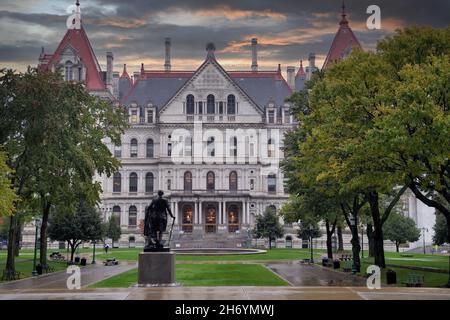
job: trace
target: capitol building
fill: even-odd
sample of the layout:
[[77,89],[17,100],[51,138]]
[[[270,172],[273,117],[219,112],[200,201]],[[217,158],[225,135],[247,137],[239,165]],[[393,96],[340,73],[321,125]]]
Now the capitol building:
[[[258,70],[258,42],[256,38],[249,40],[250,45],[248,70],[227,71],[221,65],[213,43],[207,43],[203,63],[188,70],[177,70],[171,64],[172,46],[170,38],[162,39],[161,44],[165,46],[165,56],[161,58],[161,70],[148,70],[143,63],[139,71],[129,73],[125,64],[121,73],[114,71],[114,55],[110,52],[106,53],[106,71],[102,71],[82,23],[79,2],[66,34],[53,54],[42,52],[39,58],[39,68],[50,70],[61,68],[66,80],[83,81],[89,93],[106,98],[127,109],[130,126],[122,136],[120,146],[104,140],[113,155],[121,160],[122,166],[112,177],[96,176],[103,189],[101,197],[101,211],[105,220],[112,215],[117,216],[122,230],[121,238],[115,246],[128,247],[143,246],[142,224],[146,208],[159,190],[163,190],[175,217],[172,247],[248,247],[256,217],[268,209],[278,210],[289,197],[284,187],[284,177],[279,165],[283,157],[283,139],[286,132],[297,125],[289,104],[285,101],[293,92],[301,90],[316,69],[314,52],[309,55],[304,67],[299,58],[299,66],[288,66],[286,80],[282,74],[281,65],[275,66],[273,71]],[[343,12],[335,38],[332,43],[323,68],[333,61],[343,58],[360,45],[350,27]],[[292,226],[286,226],[286,236],[296,239],[296,232]]]

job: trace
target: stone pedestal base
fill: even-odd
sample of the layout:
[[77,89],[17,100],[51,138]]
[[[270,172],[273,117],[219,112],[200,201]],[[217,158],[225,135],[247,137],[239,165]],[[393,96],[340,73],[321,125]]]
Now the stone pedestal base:
[[139,254],[138,267],[138,285],[148,285],[171,284],[175,283],[175,253],[171,252],[145,252]]

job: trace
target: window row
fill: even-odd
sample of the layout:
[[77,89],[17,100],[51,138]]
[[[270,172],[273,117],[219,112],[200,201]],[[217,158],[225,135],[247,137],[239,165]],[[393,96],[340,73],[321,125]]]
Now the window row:
[[[184,172],[183,187],[185,192],[192,192],[193,188],[193,177],[192,172],[188,171]],[[216,190],[216,177],[214,171],[209,171],[206,176],[206,190],[211,191]],[[145,193],[154,193],[154,174],[150,172],[145,175]],[[113,193],[118,193],[122,192],[122,175],[117,171],[113,176]],[[134,172],[129,175],[129,192],[134,193],[138,192],[138,174]],[[277,183],[277,176],[273,174],[267,176],[267,191],[270,193],[276,193]],[[236,171],[232,171],[229,175],[229,191],[238,191],[238,175]],[[255,185],[255,180],[250,178],[250,190],[254,191]],[[167,189],[171,190],[171,179],[169,179],[167,185]]]
[[[130,142],[130,155],[129,153],[130,158],[137,158],[138,156],[138,143],[137,139],[132,138]],[[146,143],[146,157],[149,158],[154,158],[154,143],[153,139],[148,139]],[[122,156],[122,146],[120,145],[116,145],[118,146],[114,146],[114,157],[119,158],[123,157]]]
[[[130,206],[128,210],[128,226],[131,227],[137,227],[137,210],[136,206]],[[119,206],[114,206],[112,211],[112,215],[115,216],[117,225],[120,227],[121,223],[121,207]]]
[[196,102],[195,97],[190,93],[186,98],[186,104],[185,102],[186,110],[186,114],[224,114],[224,113],[232,115],[236,114],[236,100],[235,96],[231,94],[227,96],[227,100],[225,103],[224,101],[216,102],[215,96],[211,94],[207,96],[206,103],[204,101],[200,101]]

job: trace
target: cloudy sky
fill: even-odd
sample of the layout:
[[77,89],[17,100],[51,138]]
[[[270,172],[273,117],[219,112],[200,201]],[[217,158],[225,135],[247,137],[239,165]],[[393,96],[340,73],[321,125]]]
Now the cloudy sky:
[[[217,59],[227,70],[248,70],[251,64],[250,39],[257,36],[259,44],[259,64],[261,70],[275,70],[280,62],[284,68],[289,65],[298,66],[300,58],[306,60],[309,52],[315,52],[320,66],[325,58],[338,27],[342,0],[228,0],[80,0],[83,23],[101,65],[105,66],[105,51],[113,51],[115,58],[115,71],[121,71],[123,63],[127,63],[131,72],[139,69],[141,63],[145,63],[147,69],[162,69],[164,62],[164,37],[172,37],[172,69],[192,70],[197,68],[205,58],[205,43],[215,42]],[[74,4],[75,0],[0,0],[0,68],[8,67],[23,70],[29,65],[35,66],[43,45],[47,53],[53,53],[66,31],[66,20]],[[443,28],[450,24],[450,0],[346,0],[347,11],[350,25],[365,49],[374,49],[377,41],[393,33],[395,29],[413,25],[426,25]],[[371,3],[381,7],[382,30],[367,30],[366,23],[368,16],[366,10]]]

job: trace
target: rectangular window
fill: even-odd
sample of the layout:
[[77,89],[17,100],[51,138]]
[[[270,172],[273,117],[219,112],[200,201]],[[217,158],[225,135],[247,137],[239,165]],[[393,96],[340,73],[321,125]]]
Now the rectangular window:
[[286,123],[290,123],[290,119],[291,115],[289,110],[285,110],[284,113],[284,122]]
[[169,158],[170,157],[172,156],[172,143],[168,143],[168,151],[167,149],[168,153],[167,152]]
[[272,124],[275,123],[275,111],[271,110],[273,111],[269,111],[268,114],[268,120],[269,120],[268,122]]
[[138,114],[137,109],[135,109],[131,111],[131,120],[130,118],[131,123],[138,123]]
[[276,175],[269,175],[268,178],[268,192],[271,193],[275,193],[276,191]]
[[171,188],[171,179],[168,179],[167,182],[167,190],[169,190],[170,192]]
[[198,102],[198,112],[199,114],[203,114],[203,103],[202,102]]
[[153,123],[154,121],[154,114],[153,110],[148,110],[147,113],[147,122],[149,123]]
[[252,190],[253,191],[255,187],[254,179],[250,179],[250,190]]

